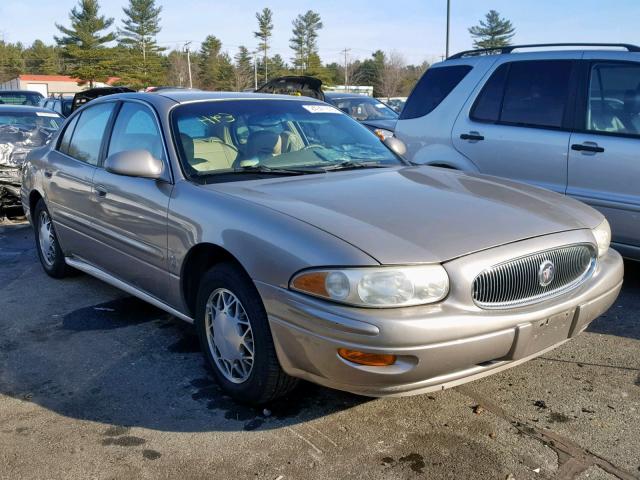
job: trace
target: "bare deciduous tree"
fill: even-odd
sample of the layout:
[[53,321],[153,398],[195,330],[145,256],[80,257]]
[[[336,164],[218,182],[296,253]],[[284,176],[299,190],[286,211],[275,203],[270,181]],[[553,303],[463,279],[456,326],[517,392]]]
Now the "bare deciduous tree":
[[384,56],[384,61],[382,70],[379,75],[377,89],[381,96],[386,98],[387,100],[391,97],[397,96],[400,94],[406,72],[406,62],[403,56],[399,52],[393,51]]

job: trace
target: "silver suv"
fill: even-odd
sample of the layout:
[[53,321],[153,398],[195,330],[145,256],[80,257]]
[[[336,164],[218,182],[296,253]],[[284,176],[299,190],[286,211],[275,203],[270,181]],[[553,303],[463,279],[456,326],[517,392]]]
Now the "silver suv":
[[[624,44],[554,44],[544,45],[511,46],[491,51],[478,50],[459,53],[428,69],[410,95],[397,123],[394,134],[407,144],[407,159],[415,162],[495,175],[533,184],[579,199],[600,210],[609,220],[613,234],[613,246],[628,257],[640,260],[640,47]],[[557,47],[575,47],[581,49],[560,51]]]

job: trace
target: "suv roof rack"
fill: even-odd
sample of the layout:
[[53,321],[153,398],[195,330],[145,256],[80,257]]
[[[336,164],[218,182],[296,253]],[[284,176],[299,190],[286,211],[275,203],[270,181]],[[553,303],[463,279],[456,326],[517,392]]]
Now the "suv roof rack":
[[632,44],[620,43],[548,43],[546,44],[533,44],[511,45],[500,47],[462,51],[448,57],[447,60],[453,59],[457,59],[469,56],[477,56],[485,54],[507,54],[512,53],[514,49],[529,48],[552,47],[568,47],[572,46],[585,47],[614,47],[623,48],[630,52],[640,52],[640,47]]

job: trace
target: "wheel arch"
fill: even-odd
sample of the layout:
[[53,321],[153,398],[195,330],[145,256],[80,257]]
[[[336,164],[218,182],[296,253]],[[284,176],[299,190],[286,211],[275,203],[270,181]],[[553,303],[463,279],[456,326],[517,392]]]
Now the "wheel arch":
[[181,294],[189,315],[193,317],[195,315],[197,294],[201,280],[204,274],[214,266],[218,264],[227,262],[232,263],[240,268],[248,275],[247,271],[236,257],[226,249],[214,243],[202,242],[191,247],[185,256],[180,273],[180,282]]
[[29,205],[29,215],[32,220],[34,217],[35,208],[37,204],[40,199],[44,199],[43,195],[37,190],[33,189],[29,194],[28,200],[29,202],[28,207]]
[[469,172],[479,172],[478,168],[466,157],[452,147],[441,144],[432,144],[423,147],[415,153],[412,159],[417,164],[435,166],[459,170]]

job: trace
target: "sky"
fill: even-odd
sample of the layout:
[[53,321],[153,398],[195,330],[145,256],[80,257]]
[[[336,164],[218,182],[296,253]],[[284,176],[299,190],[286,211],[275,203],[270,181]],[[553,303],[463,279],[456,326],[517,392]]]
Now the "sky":
[[[292,56],[289,44],[292,19],[310,9],[320,13],[324,26],[319,35],[319,53],[324,62],[344,62],[343,49],[350,48],[349,60],[366,58],[377,49],[399,52],[407,62],[415,64],[438,61],[445,52],[446,0],[287,0],[226,0],[155,0],[163,8],[160,33],[157,40],[163,47],[180,49],[185,41],[191,41],[194,50],[207,35],[214,35],[222,41],[224,50],[233,55],[240,44],[254,50],[257,42],[253,35],[256,25],[255,12],[267,6],[275,13],[271,55],[278,53],[288,62]],[[491,8],[510,20],[516,28],[514,43],[564,42],[568,41],[640,43],[638,24],[640,17],[640,0],[592,0],[451,0],[451,53],[473,47],[467,28],[478,23]],[[55,23],[69,26],[68,13],[78,0],[0,0],[0,37],[9,42],[21,42],[28,45],[37,38],[51,44],[57,31]],[[115,24],[121,24],[122,10],[129,0],[101,0],[102,13],[116,19]]]

